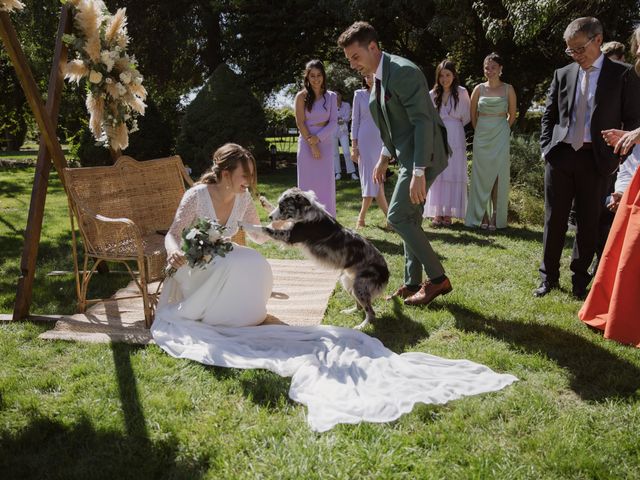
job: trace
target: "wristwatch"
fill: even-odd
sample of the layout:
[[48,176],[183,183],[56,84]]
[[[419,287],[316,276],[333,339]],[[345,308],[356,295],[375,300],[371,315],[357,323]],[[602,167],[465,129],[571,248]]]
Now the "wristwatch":
[[416,177],[423,177],[425,172],[424,173],[424,168],[416,167],[413,170],[413,176]]

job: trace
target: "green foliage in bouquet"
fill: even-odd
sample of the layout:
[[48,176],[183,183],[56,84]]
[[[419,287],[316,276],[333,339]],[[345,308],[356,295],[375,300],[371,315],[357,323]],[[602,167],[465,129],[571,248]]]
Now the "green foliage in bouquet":
[[[182,237],[181,250],[184,252],[187,263],[191,268],[204,268],[208,264],[216,257],[225,257],[227,253],[233,250],[233,244],[224,234],[227,229],[214,220],[202,218],[197,220],[192,226],[185,228],[182,232]],[[168,276],[172,276],[177,270],[173,267],[169,267],[166,272]]]

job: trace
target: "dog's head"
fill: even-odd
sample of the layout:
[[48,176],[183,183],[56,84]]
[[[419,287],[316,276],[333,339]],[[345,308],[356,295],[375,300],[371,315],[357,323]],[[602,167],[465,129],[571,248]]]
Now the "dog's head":
[[297,188],[292,188],[285,191],[280,197],[278,201],[278,205],[269,215],[269,219],[276,221],[276,220],[311,221],[318,220],[324,216],[328,215],[325,210],[323,205],[317,202],[314,191],[304,191]]

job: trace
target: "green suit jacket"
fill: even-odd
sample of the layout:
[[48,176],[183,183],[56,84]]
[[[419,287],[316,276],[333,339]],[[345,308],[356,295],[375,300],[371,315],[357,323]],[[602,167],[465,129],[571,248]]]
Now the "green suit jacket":
[[448,158],[451,153],[447,140],[446,129],[430,98],[428,84],[422,71],[413,63],[403,57],[382,53],[383,75],[379,107],[376,97],[375,87],[372,89],[369,106],[374,120],[380,131],[385,148],[404,167],[411,170],[415,167],[425,167],[425,177],[430,183],[448,166]]

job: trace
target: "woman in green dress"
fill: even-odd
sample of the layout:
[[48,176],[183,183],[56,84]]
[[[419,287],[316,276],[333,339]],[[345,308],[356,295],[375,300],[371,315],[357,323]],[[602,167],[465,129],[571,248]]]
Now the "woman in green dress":
[[510,175],[510,129],[516,118],[516,95],[512,86],[501,81],[503,59],[496,53],[492,53],[484,59],[484,74],[487,81],[475,87],[471,97],[471,121],[475,130],[473,146],[473,160],[468,204],[465,221],[466,226],[492,230],[506,227],[508,206]]

